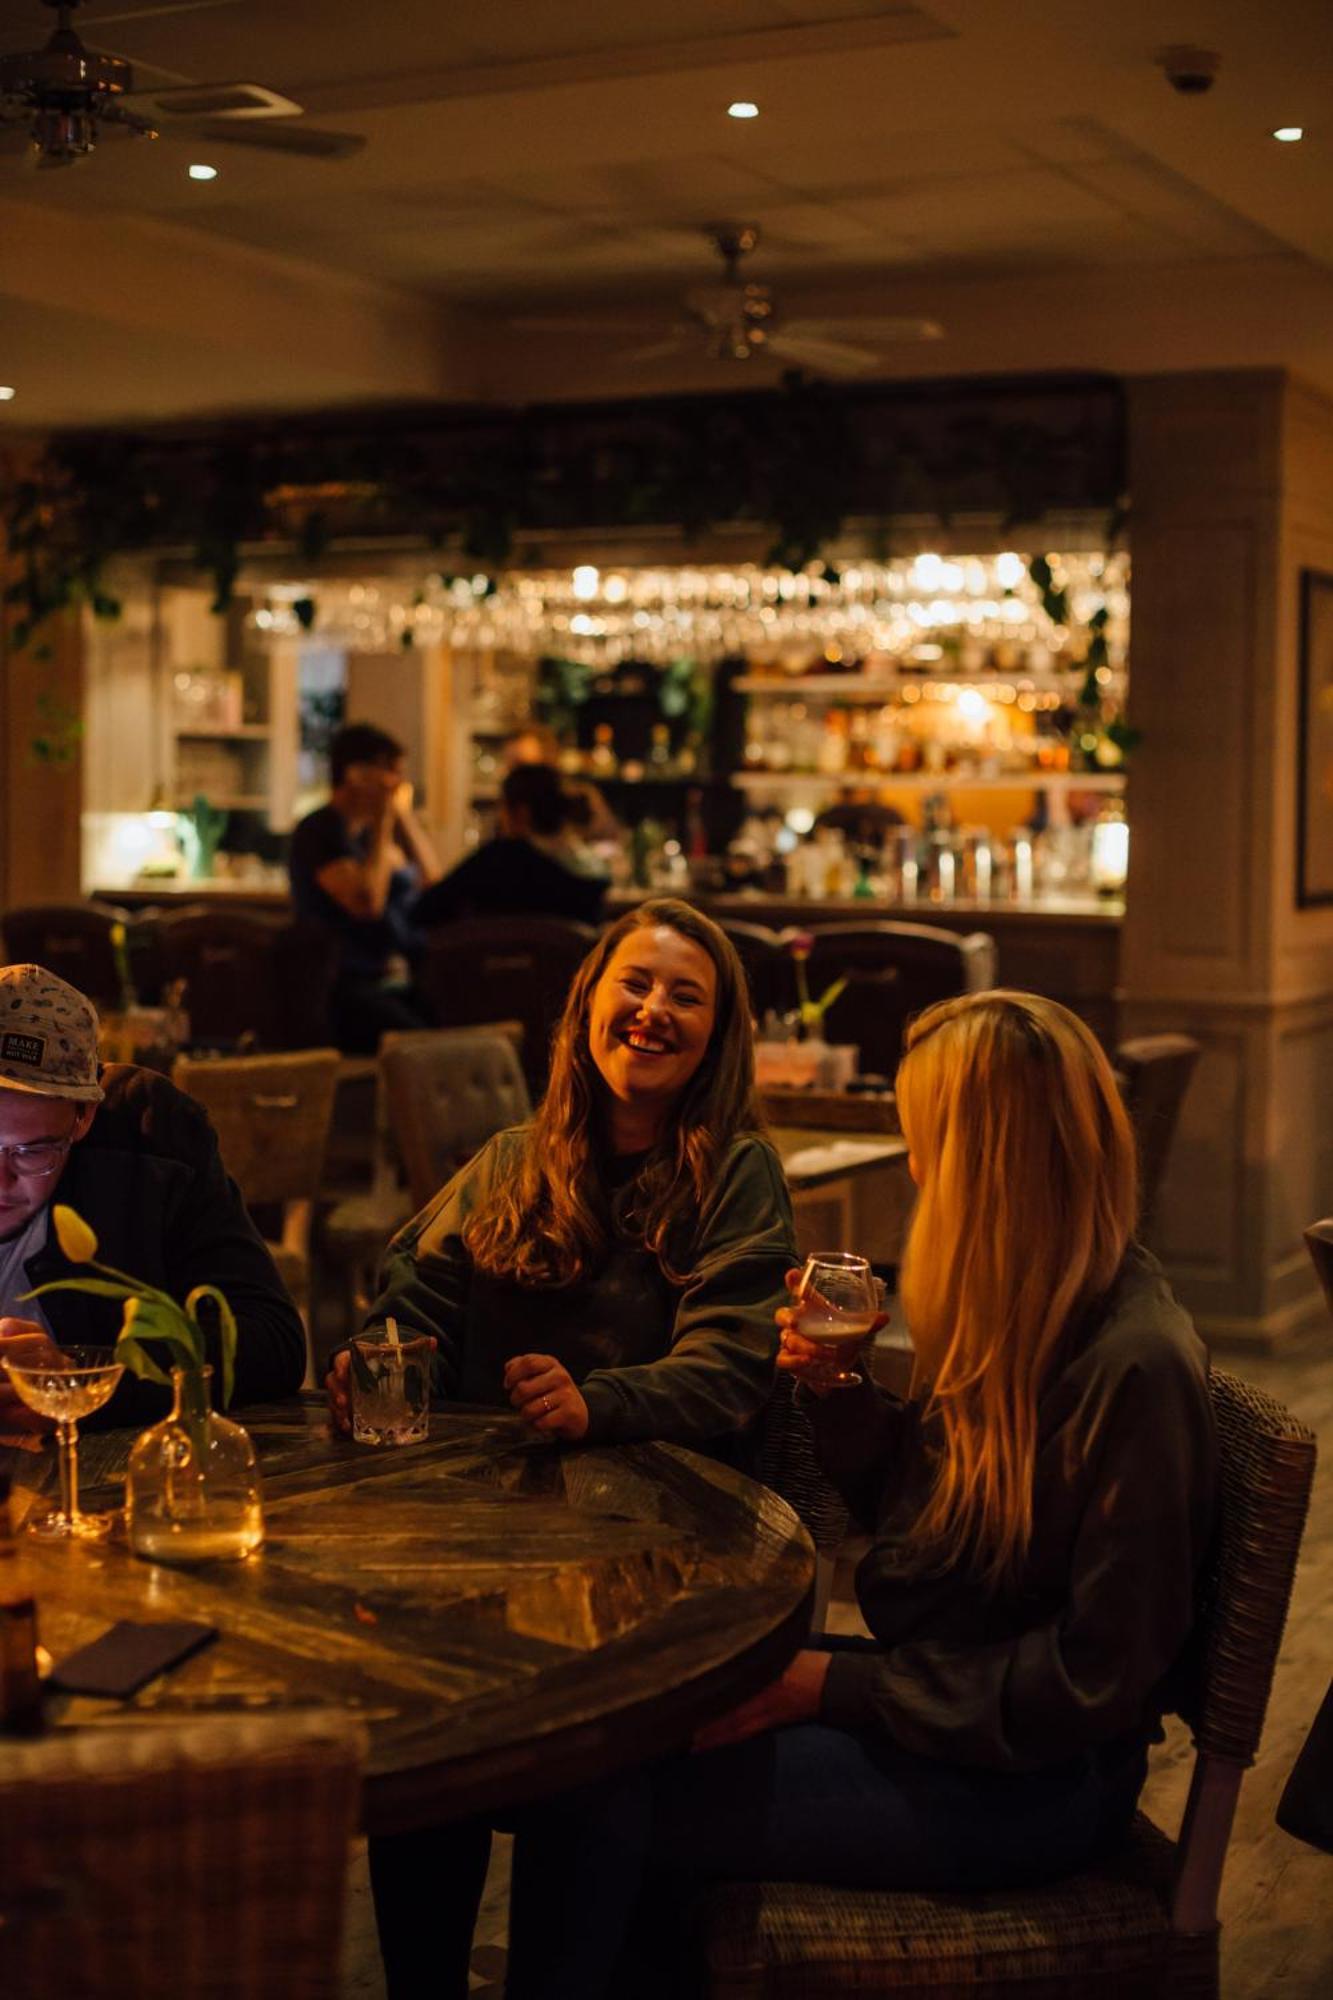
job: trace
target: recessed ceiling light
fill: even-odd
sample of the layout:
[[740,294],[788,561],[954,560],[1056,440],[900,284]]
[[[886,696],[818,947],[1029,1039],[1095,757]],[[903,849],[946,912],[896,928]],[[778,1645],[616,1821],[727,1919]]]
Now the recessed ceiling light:
[[1297,126],[1284,126],[1275,129],[1272,135],[1275,140],[1284,143],[1295,143],[1301,141],[1304,135],[1303,127]]
[[189,166],[188,175],[190,179],[201,182],[210,181],[217,177],[219,171],[216,167],[202,163],[194,163]]
[[745,100],[739,100],[731,103],[728,107],[728,116],[734,119],[745,120],[757,118],[759,114],[759,107],[755,103]]
[[6,401],[13,400],[16,395],[16,391],[14,387],[6,385],[0,385],[0,401]]

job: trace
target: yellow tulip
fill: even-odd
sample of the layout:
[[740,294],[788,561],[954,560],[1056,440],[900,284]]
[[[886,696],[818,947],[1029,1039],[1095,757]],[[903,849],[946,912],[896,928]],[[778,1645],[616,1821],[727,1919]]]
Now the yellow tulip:
[[73,1209],[66,1205],[56,1204],[53,1211],[55,1233],[61,1250],[72,1263],[87,1263],[95,1259],[98,1251],[98,1241],[93,1231]]

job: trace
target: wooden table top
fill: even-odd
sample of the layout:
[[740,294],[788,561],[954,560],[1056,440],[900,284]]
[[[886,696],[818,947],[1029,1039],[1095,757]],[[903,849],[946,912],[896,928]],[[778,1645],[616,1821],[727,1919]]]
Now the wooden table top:
[[[810,1617],[814,1551],[795,1515],[768,1490],[695,1454],[660,1444],[564,1451],[526,1435],[516,1417],[434,1412],[427,1443],[379,1450],[329,1438],[321,1405],[310,1400],[241,1413],[262,1457],[268,1542],[250,1561],[185,1571],[140,1561],[119,1541],[50,1548],[23,1538],[36,1578],[41,1639],[57,1660],[119,1619],[199,1618],[220,1628],[219,1640],[124,1704],[63,1697],[56,1707],[61,1723],[125,1725],[237,1710],[334,1704],[359,1712],[370,1732],[363,1819],[367,1831],[398,1831],[551,1793],[685,1743],[694,1728],[775,1677],[804,1640]],[[132,1436],[114,1432],[80,1439],[85,1505],[111,1504]],[[50,1485],[49,1453],[16,1455],[15,1485]]]
[[806,1190],[885,1168],[899,1169],[906,1175],[907,1143],[901,1135],[878,1132],[778,1126],[769,1135],[782,1161],[788,1184],[794,1190]]

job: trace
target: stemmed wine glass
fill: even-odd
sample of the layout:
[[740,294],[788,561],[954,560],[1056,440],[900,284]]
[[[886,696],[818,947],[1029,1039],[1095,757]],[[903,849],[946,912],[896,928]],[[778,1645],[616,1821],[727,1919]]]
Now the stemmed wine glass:
[[798,1332],[804,1337],[826,1347],[843,1364],[825,1381],[833,1388],[854,1387],[863,1380],[860,1370],[852,1365],[865,1337],[873,1328],[881,1310],[880,1290],[867,1259],[849,1253],[828,1251],[808,1255],[796,1295],[799,1311]]
[[20,1399],[31,1409],[56,1421],[61,1487],[61,1506],[27,1522],[28,1531],[46,1539],[98,1538],[109,1533],[117,1514],[90,1515],[80,1511],[78,1500],[77,1422],[107,1403],[124,1371],[111,1348],[72,1346],[29,1364],[7,1359],[3,1364]]

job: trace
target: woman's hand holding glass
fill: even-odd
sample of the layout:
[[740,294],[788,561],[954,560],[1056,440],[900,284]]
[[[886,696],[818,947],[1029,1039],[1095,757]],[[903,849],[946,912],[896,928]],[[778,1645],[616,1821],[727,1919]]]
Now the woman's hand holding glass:
[[[780,1350],[776,1365],[812,1393],[821,1397],[839,1388],[855,1386],[863,1379],[860,1371],[848,1365],[863,1344],[888,1319],[883,1307],[883,1289],[865,1260],[839,1253],[821,1253],[808,1258],[803,1270],[788,1270],[784,1281],[794,1302],[779,1309],[775,1317],[780,1330]],[[818,1323],[821,1336],[812,1338],[809,1329]],[[848,1332],[837,1331],[844,1322]]]
[[504,1386],[512,1405],[536,1433],[577,1442],[587,1434],[589,1420],[587,1404],[568,1371],[552,1355],[528,1354],[514,1357],[505,1366]]
[[[328,1399],[330,1426],[334,1433],[350,1437],[352,1432],[351,1375],[351,1356],[349,1348],[343,1348],[333,1356],[324,1382]],[[438,1343],[433,1335],[428,1337],[432,1353],[437,1349]]]

